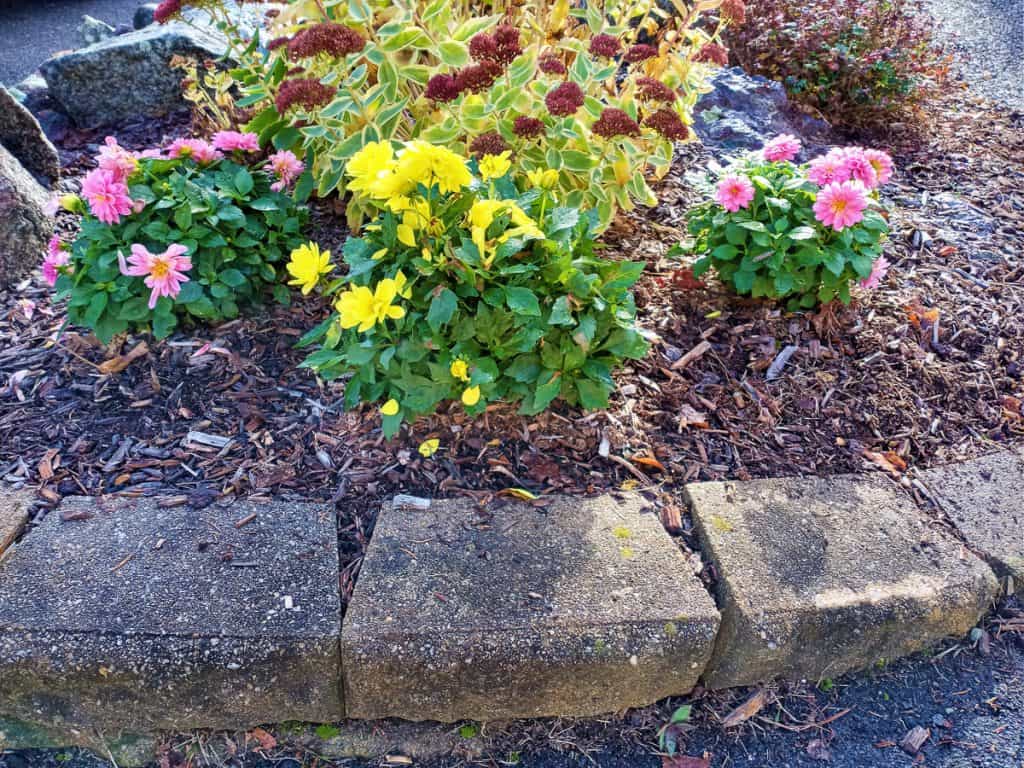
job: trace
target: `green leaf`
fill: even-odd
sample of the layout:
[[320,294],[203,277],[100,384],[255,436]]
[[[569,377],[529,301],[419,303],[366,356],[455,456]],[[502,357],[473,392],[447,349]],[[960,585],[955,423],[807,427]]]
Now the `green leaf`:
[[120,307],[118,313],[118,317],[123,320],[132,322],[142,320],[148,317],[151,311],[148,306],[148,301],[147,297],[133,297],[124,302]]
[[570,308],[568,296],[562,296],[555,300],[548,322],[549,325],[572,325],[574,322]]
[[536,295],[530,289],[523,287],[510,287],[506,289],[506,301],[510,310],[522,315],[539,317],[541,314],[539,303]]
[[169,336],[177,325],[177,318],[171,312],[163,313],[159,312],[153,316],[152,326],[153,334],[158,339],[163,339]]
[[814,239],[817,235],[816,231],[811,226],[801,226],[793,229],[787,233],[789,238],[795,241]]
[[221,272],[219,276],[220,281],[233,288],[239,288],[247,283],[246,277],[238,270],[233,268],[229,268]]
[[448,40],[441,43],[438,47],[438,51],[439,57],[443,63],[450,67],[461,67],[468,63],[469,59],[469,54],[467,46],[460,42],[453,40]]
[[448,288],[445,288],[435,295],[431,301],[427,316],[427,323],[434,332],[438,332],[441,326],[447,324],[451,319],[457,307],[457,295]]
[[91,327],[95,327],[108,304],[108,294],[104,291],[100,291],[94,294],[85,312],[83,317],[85,324]]
[[584,409],[589,410],[608,408],[608,399],[610,392],[607,387],[597,382],[587,379],[577,379],[576,383],[580,404]]
[[240,195],[245,196],[251,192],[254,186],[254,180],[250,172],[246,168],[242,168],[235,174],[234,183],[236,189]]

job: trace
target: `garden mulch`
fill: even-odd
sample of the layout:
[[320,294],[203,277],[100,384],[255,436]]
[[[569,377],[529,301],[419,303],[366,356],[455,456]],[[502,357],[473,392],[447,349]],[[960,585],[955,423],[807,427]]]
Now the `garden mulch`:
[[[852,308],[791,315],[768,303],[731,297],[715,281],[697,282],[664,254],[685,232],[684,214],[694,195],[683,177],[706,159],[701,148],[687,147],[660,188],[660,206],[622,216],[606,237],[608,255],[646,260],[648,267],[636,289],[642,323],[662,337],[645,360],[629,362],[618,375],[619,388],[608,411],[585,414],[563,404],[535,418],[521,417],[512,406],[496,405],[472,420],[455,404],[385,442],[375,410],[343,412],[340,382],[325,384],[298,366],[304,355],[293,343],[328,312],[322,301],[301,299],[213,328],[198,328],[159,344],[136,336],[110,351],[75,327],[62,330],[63,312],[38,280],[0,297],[0,479],[38,489],[41,516],[67,494],[161,495],[163,505],[207,505],[255,495],[335,501],[339,515],[343,600],[349,597],[380,501],[397,493],[472,497],[483,505],[518,487],[539,495],[641,486],[662,497],[670,529],[678,527],[673,489],[688,481],[861,471],[867,464],[892,473],[954,461],[1024,440],[1024,270],[1024,137],[1020,116],[958,95],[935,107],[937,117],[926,142],[905,141],[895,153],[899,172],[886,190],[894,208],[888,257],[895,265],[881,289],[860,293]],[[115,133],[125,146],[140,149],[188,130],[180,117],[131,125]],[[103,135],[71,133],[60,147],[72,188]],[[313,211],[313,237],[337,253],[345,236],[334,203],[322,202]],[[427,460],[416,449],[431,436],[440,439],[440,450]],[[58,227],[67,235],[74,224],[62,213]],[[30,319],[25,298],[37,303]]]

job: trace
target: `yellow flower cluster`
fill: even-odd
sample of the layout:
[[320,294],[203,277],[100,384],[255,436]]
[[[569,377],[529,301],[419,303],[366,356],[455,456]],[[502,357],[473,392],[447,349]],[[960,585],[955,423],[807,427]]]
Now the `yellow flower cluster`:
[[330,262],[330,251],[321,252],[317,243],[309,242],[293,250],[290,255],[290,261],[285,267],[293,279],[289,280],[288,285],[301,286],[301,292],[305,295],[309,294],[318,284],[322,276],[331,272],[335,267]]
[[[477,247],[483,266],[489,268],[494,256],[496,246],[511,238],[520,237],[527,239],[544,239],[544,234],[535,221],[513,201],[484,199],[474,202],[467,215],[467,221],[470,227],[472,240]],[[507,213],[513,226],[505,231],[494,241],[487,241],[486,231],[498,216]]]
[[410,292],[405,275],[400,270],[394,278],[383,278],[372,290],[365,286],[355,286],[340,294],[335,303],[335,308],[339,314],[339,324],[346,329],[356,327],[358,332],[364,332],[387,319],[399,319],[405,316],[405,309],[392,303],[398,297],[408,298]]
[[453,193],[469,185],[472,177],[463,158],[445,147],[437,146],[421,140],[407,141],[396,154],[390,142],[369,142],[349,160],[346,166],[346,172],[352,179],[348,185],[349,190],[377,200],[387,200],[411,193],[420,183],[429,189],[436,184],[441,193]]

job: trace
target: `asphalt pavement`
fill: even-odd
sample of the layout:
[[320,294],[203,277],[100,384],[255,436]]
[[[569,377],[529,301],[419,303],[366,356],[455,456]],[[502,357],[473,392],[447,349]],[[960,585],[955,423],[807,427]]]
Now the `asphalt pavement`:
[[37,69],[40,64],[51,55],[59,51],[81,47],[77,31],[84,15],[90,15],[116,27],[120,24],[130,24],[135,10],[144,0],[0,0],[0,84],[14,85]]

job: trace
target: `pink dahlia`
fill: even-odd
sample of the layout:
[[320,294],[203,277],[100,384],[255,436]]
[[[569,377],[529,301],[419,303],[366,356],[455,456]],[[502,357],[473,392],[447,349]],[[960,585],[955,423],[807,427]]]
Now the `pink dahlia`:
[[117,224],[121,216],[125,216],[133,211],[132,201],[128,195],[127,186],[111,172],[98,167],[85,176],[82,183],[82,194],[86,199],[93,214],[101,221],[108,224]]
[[222,153],[205,140],[192,138],[180,138],[174,140],[167,148],[168,157],[175,158],[190,157],[196,162],[203,165],[209,164],[223,157]]
[[190,258],[184,255],[188,250],[184,245],[172,244],[162,254],[152,254],[141,244],[133,244],[126,264],[123,254],[118,254],[121,273],[127,276],[144,277],[144,284],[152,290],[148,305],[150,309],[155,308],[158,298],[164,295],[172,299],[178,295],[182,283],[188,282],[190,278],[183,273],[191,269],[192,265]]
[[233,151],[258,152],[260,148],[257,134],[252,132],[243,133],[235,131],[220,131],[213,136],[213,146],[217,149],[225,151]]
[[753,185],[746,177],[734,174],[730,174],[722,178],[718,183],[715,200],[724,207],[727,211],[734,212],[747,207],[753,198],[755,193]]
[[799,153],[802,146],[800,140],[793,136],[788,134],[782,134],[766,143],[763,149],[763,154],[766,160],[770,162],[789,161],[793,160]]
[[119,145],[114,137],[107,135],[104,146],[100,147],[97,164],[100,168],[110,172],[118,181],[123,181],[134,172],[137,166],[137,161],[133,154]]
[[893,161],[890,155],[883,151],[872,149],[867,149],[862,153],[874,170],[877,177],[877,186],[885,185],[892,177],[894,166]]
[[862,148],[858,147],[847,147],[840,150],[849,178],[861,182],[867,189],[873,189],[879,185],[878,174]]
[[878,287],[881,281],[887,273],[891,265],[885,256],[881,256],[873,262],[870,275],[859,283],[860,287],[864,289],[873,289]]
[[817,157],[810,162],[807,174],[808,178],[816,184],[820,186],[849,180],[850,176],[842,154],[833,150],[826,155]]
[[268,157],[268,165],[279,180],[271,184],[271,190],[280,191],[291,185],[294,181],[304,170],[304,163],[297,158],[295,154],[287,150],[282,150]]
[[42,274],[47,284],[53,288],[60,274],[59,268],[68,265],[70,255],[65,244],[60,239],[59,235],[54,235],[49,242],[48,247],[48,251],[42,263]]
[[818,193],[813,210],[818,221],[838,231],[858,223],[863,219],[863,212],[869,202],[865,188],[860,182],[853,180],[825,185]]

